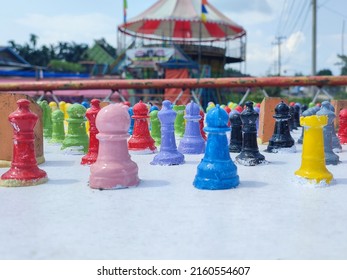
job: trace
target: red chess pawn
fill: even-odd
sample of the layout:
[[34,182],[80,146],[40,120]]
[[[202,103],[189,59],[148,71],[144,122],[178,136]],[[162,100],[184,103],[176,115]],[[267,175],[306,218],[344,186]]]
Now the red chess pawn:
[[97,128],[96,127],[96,123],[95,123],[97,115],[101,109],[100,106],[100,100],[96,99],[92,99],[94,100],[91,100],[91,107],[86,113],[86,117],[89,121],[90,126],[89,129],[89,144],[88,153],[84,156],[82,157],[81,164],[84,165],[90,165],[94,163],[95,163],[96,159],[97,159],[99,146],[99,141],[96,137],[96,136],[99,132]]
[[124,101],[123,104],[129,107],[131,107],[131,103],[128,101]]
[[339,114],[339,126],[338,135],[341,144],[347,144],[347,108],[343,109],[342,109]]
[[141,101],[133,106],[133,114],[132,118],[135,120],[134,125],[133,134],[128,143],[128,149],[131,151],[141,152],[148,153],[152,153],[156,152],[156,148],[154,139],[151,136],[149,131],[147,118],[149,118],[147,105]]
[[9,170],[1,176],[0,185],[8,187],[27,186],[44,183],[48,180],[46,172],[38,168],[35,153],[35,147],[34,143],[35,139],[34,132],[34,128],[38,120],[38,116],[29,110],[30,101],[25,99],[21,99],[17,101],[18,109],[10,114],[8,118],[14,130],[13,145],[13,159]]
[[199,122],[201,135],[206,142],[207,138],[206,134],[204,130],[204,119],[205,115],[203,111],[201,110],[200,111],[201,120],[200,118]]

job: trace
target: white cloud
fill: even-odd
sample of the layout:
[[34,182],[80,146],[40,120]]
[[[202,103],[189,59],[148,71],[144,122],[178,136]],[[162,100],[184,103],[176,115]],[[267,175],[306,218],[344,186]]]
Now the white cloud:
[[305,41],[305,36],[303,32],[299,31],[298,32],[292,33],[284,43],[284,46],[283,44],[285,51],[286,51],[290,54],[291,54],[296,51],[297,51],[301,44],[303,44]]
[[110,17],[99,13],[90,13],[92,14],[76,15],[64,14],[52,16],[49,16],[37,14],[30,14],[25,17],[21,18],[16,21],[23,28],[28,30],[28,34],[32,33],[38,35],[38,44],[55,44],[60,41],[72,41],[80,43],[92,43],[94,39],[104,38],[111,44],[116,45],[117,39],[117,34],[116,30],[117,26],[115,18]]

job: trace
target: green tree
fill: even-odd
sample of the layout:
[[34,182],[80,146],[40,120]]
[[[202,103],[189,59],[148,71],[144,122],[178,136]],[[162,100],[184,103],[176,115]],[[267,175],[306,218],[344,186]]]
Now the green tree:
[[341,69],[341,75],[347,75],[347,56],[345,55],[337,55],[338,57],[341,61],[341,62],[337,64],[342,66]]
[[331,70],[329,69],[322,69],[318,71],[316,75],[319,76],[332,76],[333,74]]
[[29,40],[33,47],[33,49],[35,49],[37,44],[38,38],[39,38],[38,36],[34,34],[30,34],[30,36]]

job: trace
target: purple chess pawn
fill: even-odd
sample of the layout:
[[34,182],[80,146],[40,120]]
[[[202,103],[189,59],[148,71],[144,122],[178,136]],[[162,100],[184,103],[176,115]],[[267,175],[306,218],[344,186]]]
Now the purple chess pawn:
[[158,113],[158,117],[161,123],[161,143],[160,152],[156,155],[151,163],[153,165],[178,165],[184,163],[184,155],[177,150],[174,131],[174,124],[176,116],[176,112],[172,109],[172,105],[170,101],[164,100],[162,105],[162,109]]
[[187,105],[185,112],[186,111],[184,118],[186,121],[185,133],[178,146],[178,151],[184,154],[201,154],[205,152],[205,142],[201,135],[199,122],[201,118],[200,113],[200,109],[198,105],[192,101]]

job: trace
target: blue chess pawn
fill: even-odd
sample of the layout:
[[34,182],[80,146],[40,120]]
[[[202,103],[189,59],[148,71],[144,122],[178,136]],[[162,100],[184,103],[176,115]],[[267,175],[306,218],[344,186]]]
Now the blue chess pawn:
[[231,159],[229,152],[228,140],[226,134],[230,129],[228,126],[228,113],[218,105],[214,108],[213,108],[207,113],[206,120],[207,127],[203,129],[208,132],[208,136],[206,149],[204,157],[197,168],[197,174],[193,183],[194,186],[199,189],[214,190],[218,190],[234,188],[239,185],[239,177],[237,174],[237,168]]
[[205,152],[205,141],[202,137],[200,130],[200,126],[199,122],[201,118],[200,113],[200,108],[195,102],[191,101],[186,107],[185,111],[186,111],[184,118],[186,121],[186,123],[184,135],[179,144],[178,149],[181,153],[186,154],[201,154]]
[[134,108],[130,107],[128,108],[128,112],[130,116],[130,126],[128,132],[131,136],[133,133],[133,131],[135,119],[132,118],[132,117],[134,113],[133,114],[133,109]]
[[149,113],[150,113],[155,110],[158,110],[159,112],[159,108],[155,105],[152,105],[150,108]]
[[184,163],[184,155],[178,151],[176,146],[174,124],[176,117],[176,112],[172,109],[172,105],[170,101],[164,100],[162,105],[162,109],[158,113],[158,117],[160,121],[161,125],[161,143],[160,152],[156,155],[151,163],[153,165],[178,165]]
[[90,102],[86,100],[85,100],[81,102],[81,106],[82,105],[87,109],[91,108],[90,107]]

